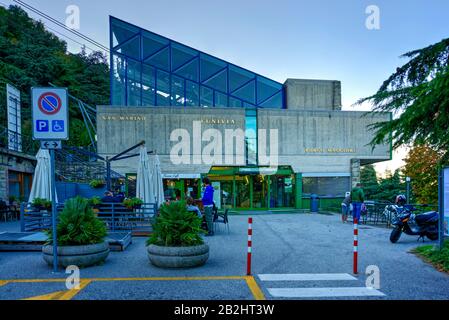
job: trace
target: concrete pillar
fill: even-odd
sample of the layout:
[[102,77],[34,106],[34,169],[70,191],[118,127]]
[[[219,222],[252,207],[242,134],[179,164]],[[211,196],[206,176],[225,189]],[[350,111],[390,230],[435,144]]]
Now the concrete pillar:
[[360,159],[352,159],[351,162],[351,185],[353,189],[357,184],[361,182],[360,171]]
[[6,167],[2,166],[0,166],[0,199],[8,203],[9,199],[8,188],[8,179],[7,175],[8,173]]
[[302,173],[297,173],[295,174],[296,180],[295,201],[295,205],[296,209],[302,209],[303,205],[303,198],[302,200],[303,194],[303,178]]

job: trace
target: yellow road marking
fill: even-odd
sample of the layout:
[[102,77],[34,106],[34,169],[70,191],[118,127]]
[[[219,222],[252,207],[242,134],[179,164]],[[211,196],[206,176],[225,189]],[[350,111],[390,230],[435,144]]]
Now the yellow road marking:
[[60,297],[67,291],[57,291],[59,292],[55,292],[48,294],[37,296],[32,297],[24,299],[23,300],[41,301],[44,300],[60,300]]
[[80,280],[80,288],[78,289],[72,289],[66,292],[65,293],[59,300],[70,300],[74,297],[82,290],[93,281],[89,280]]
[[253,276],[244,276],[245,280],[251,292],[256,300],[266,300],[266,299],[262,291],[255,280]]
[[43,300],[70,300],[75,296],[82,290],[90,283],[91,283],[91,280],[81,280],[79,289],[72,289],[65,291],[59,291],[44,295],[32,297],[24,299],[22,300],[32,300],[36,301]]
[[204,277],[163,277],[133,278],[94,278],[90,280],[95,281],[148,281],[196,281],[219,280],[241,280],[245,278],[241,276],[206,276]]
[[[80,281],[80,289],[74,289],[66,291],[60,291],[45,295],[33,297],[25,300],[70,300],[83,289],[92,282],[103,282],[126,281],[207,281],[230,280],[245,280],[245,281],[255,300],[264,300],[266,299],[262,291],[253,276],[205,276],[203,277],[146,277],[124,278],[98,278],[84,279]],[[9,283],[46,283],[65,282],[67,279],[15,279],[13,280],[0,280],[0,286]]]
[[[243,276],[207,276],[203,277],[150,277],[112,278],[90,278],[85,280],[100,282],[117,281],[196,281],[219,280],[243,280],[246,278]],[[42,283],[61,282],[65,282],[67,279],[16,279],[12,280],[4,280],[12,283]]]

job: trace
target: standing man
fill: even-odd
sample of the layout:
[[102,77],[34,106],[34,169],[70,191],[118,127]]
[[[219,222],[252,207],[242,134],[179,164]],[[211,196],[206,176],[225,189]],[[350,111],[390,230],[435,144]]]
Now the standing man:
[[202,201],[204,207],[206,220],[208,229],[208,233],[207,236],[211,236],[214,234],[213,229],[213,209],[214,201],[213,203],[214,195],[214,189],[211,185],[210,181],[207,177],[203,179],[203,183],[205,186],[205,191],[203,196]]
[[350,211],[351,199],[351,192],[347,192],[345,198],[341,204],[342,208],[342,222],[345,223],[347,222],[347,218]]
[[362,205],[364,201],[365,196],[362,187],[361,183],[357,183],[356,187],[352,189],[351,195],[351,199],[353,206],[353,218],[356,219],[360,220]]

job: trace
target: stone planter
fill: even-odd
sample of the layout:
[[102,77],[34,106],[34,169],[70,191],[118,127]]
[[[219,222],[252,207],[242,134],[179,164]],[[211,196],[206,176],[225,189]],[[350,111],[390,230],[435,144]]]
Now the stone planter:
[[188,268],[200,266],[205,264],[209,257],[209,246],[205,244],[201,245],[188,247],[167,247],[152,245],[148,246],[147,250],[150,262],[154,265],[158,267],[165,268]]
[[[79,246],[64,246],[58,247],[58,265],[64,267],[64,268],[68,266],[73,265],[80,267],[80,268],[94,265],[104,261],[106,259],[110,251],[108,242],[103,242],[103,243],[91,245]],[[43,254],[43,258],[49,265],[53,265],[53,246],[49,245],[47,246],[43,246],[42,250]]]

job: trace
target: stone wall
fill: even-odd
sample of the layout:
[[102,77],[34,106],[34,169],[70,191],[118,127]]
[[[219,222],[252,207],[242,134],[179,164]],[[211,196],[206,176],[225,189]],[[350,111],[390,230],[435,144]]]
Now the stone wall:
[[0,148],[0,199],[8,200],[9,196],[9,171],[15,171],[17,172],[33,174],[34,172],[36,161],[35,157],[31,156],[21,153],[10,151],[4,148]]
[[360,165],[361,164],[360,159],[352,159],[351,162],[351,182],[352,188],[356,187],[357,184],[361,182],[361,178],[360,171],[361,170]]

